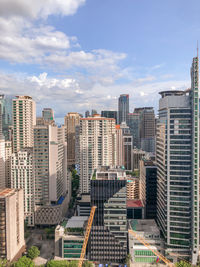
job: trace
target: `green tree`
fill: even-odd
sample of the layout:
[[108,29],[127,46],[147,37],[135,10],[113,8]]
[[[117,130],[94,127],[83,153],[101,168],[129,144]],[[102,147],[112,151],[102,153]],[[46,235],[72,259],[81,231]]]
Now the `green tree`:
[[25,256],[21,257],[16,263],[14,263],[13,267],[34,267],[35,265],[33,261],[29,258]]
[[78,261],[71,261],[68,263],[68,267],[78,267]]
[[181,262],[177,262],[175,266],[178,267],[191,267],[193,266],[189,263],[185,261],[179,261]]
[[8,265],[8,263],[6,259],[0,259],[0,267],[7,267]]
[[125,263],[126,263],[128,267],[130,267],[131,262],[131,258],[132,259],[130,254],[127,254],[125,259]]
[[84,261],[83,266],[84,267],[93,267],[93,263],[89,261]]
[[68,267],[68,261],[64,260],[62,261],[54,260],[50,260],[49,262],[48,260],[47,267]]
[[38,248],[39,247],[33,246],[28,250],[27,256],[31,259],[33,259],[39,256],[40,254],[40,252]]

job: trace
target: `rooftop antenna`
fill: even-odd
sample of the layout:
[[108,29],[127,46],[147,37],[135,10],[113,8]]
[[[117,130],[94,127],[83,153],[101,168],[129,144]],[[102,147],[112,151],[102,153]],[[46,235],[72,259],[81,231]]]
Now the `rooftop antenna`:
[[197,42],[197,58],[198,56],[198,49],[199,51],[198,46],[198,39]]

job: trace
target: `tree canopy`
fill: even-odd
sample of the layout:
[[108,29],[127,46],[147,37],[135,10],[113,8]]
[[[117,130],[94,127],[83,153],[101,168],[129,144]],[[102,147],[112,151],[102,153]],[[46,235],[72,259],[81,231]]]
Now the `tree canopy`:
[[33,259],[39,256],[40,254],[40,252],[38,248],[39,247],[33,246],[28,250],[28,252],[27,256],[31,259]]

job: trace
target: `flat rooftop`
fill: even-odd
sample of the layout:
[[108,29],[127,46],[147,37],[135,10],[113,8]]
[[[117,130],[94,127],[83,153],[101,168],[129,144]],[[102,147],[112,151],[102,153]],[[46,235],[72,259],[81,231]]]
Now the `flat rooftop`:
[[90,202],[91,200],[90,194],[83,194],[82,196],[81,194],[81,199],[77,201],[80,203],[81,202],[85,203],[86,202]]
[[160,232],[156,223],[155,220],[151,219],[142,219],[138,220],[131,220],[130,223],[132,230],[136,231],[137,232],[149,233],[158,234],[159,236]]
[[145,206],[143,205],[141,200],[127,200],[127,208],[141,208]]
[[84,228],[85,224],[85,223],[88,219],[88,216],[75,216],[71,217],[68,221],[66,225],[66,228]]

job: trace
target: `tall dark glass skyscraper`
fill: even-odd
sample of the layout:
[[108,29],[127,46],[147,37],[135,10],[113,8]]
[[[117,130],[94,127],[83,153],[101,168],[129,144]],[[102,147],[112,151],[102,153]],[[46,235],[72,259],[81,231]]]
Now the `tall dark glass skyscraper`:
[[119,263],[124,261],[127,253],[127,219],[126,196],[126,180],[91,180],[91,206],[96,206],[97,208],[95,214],[92,228],[90,238],[90,244],[89,248],[91,260],[99,261],[102,263]]
[[121,95],[120,96],[118,102],[118,124],[121,124],[121,122],[127,122],[128,118],[129,108],[129,95],[127,94],[123,94]]
[[12,97],[10,96],[0,95],[1,112],[2,114],[2,128],[3,134],[5,138],[5,140],[9,140],[9,127],[11,127],[12,123]]
[[198,92],[199,82],[198,57],[194,57],[191,70],[191,89],[184,91],[176,91],[174,90],[161,92],[161,98],[159,102],[159,117],[157,126],[156,150],[158,187],[157,192],[157,218],[158,224],[162,231],[165,241],[166,251],[170,257],[170,252],[187,257],[196,266],[199,249],[199,96]]

